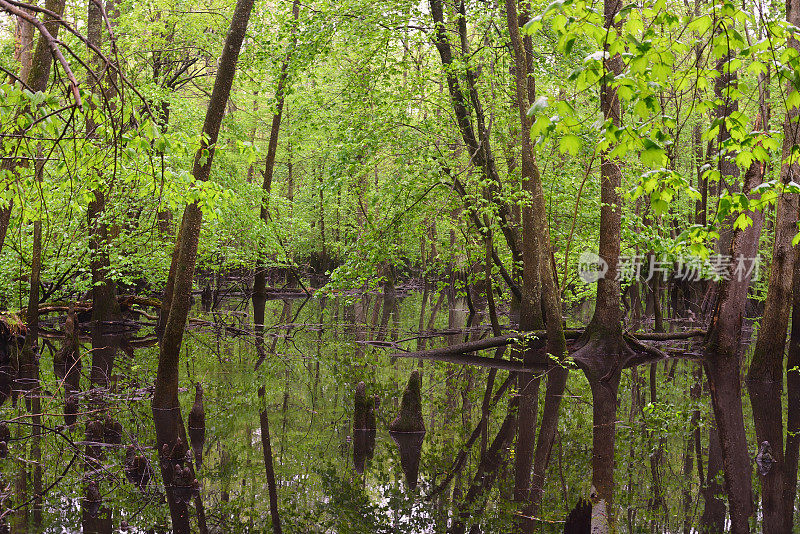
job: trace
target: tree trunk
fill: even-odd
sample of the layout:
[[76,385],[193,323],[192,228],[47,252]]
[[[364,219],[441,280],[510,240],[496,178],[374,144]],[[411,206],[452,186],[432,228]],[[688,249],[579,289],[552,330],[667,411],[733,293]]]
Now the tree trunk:
[[[115,284],[108,277],[110,266],[109,251],[110,243],[108,225],[103,219],[106,206],[107,195],[104,184],[103,169],[97,167],[92,171],[97,174],[98,186],[93,192],[93,197],[88,206],[88,221],[90,258],[90,265],[92,276],[92,318],[95,324],[105,321],[110,321],[119,311]],[[103,21],[101,0],[89,0],[87,19],[87,45],[101,49]],[[99,74],[103,72],[104,64],[89,48],[90,59],[89,64],[92,70],[90,74],[91,91],[95,98],[104,99],[103,85],[104,80]],[[89,104],[86,122],[86,135],[90,143],[98,143],[96,130],[99,125],[95,123],[93,116],[96,107]]]
[[[521,152],[521,165],[523,189],[530,197],[530,203],[523,207],[523,294],[520,327],[523,331],[536,329],[546,322],[547,330],[547,352],[560,360],[567,354],[563,329],[561,304],[552,261],[552,249],[544,193],[530,135],[531,120],[527,112],[534,93],[533,82],[527,69],[531,59],[519,31],[520,23],[516,0],[506,0],[507,22],[514,54],[516,100],[520,118]],[[566,371],[559,367],[548,381],[547,419],[543,423],[535,453],[539,460],[533,503],[539,502],[544,474],[557,426],[558,409],[566,380]],[[528,402],[536,404],[539,379],[535,378],[535,388],[529,402],[524,396],[520,399],[519,436],[515,497],[530,500],[530,470],[534,455],[533,443],[536,420],[536,409],[523,409]],[[524,517],[517,526],[522,531],[531,532],[535,525]],[[525,446],[524,466],[520,465],[520,446],[526,433],[531,442]],[[525,364],[535,363],[536,355],[528,348],[523,359]],[[520,387],[522,394],[531,386],[527,384]],[[542,318],[542,307],[545,313]],[[524,467],[524,473],[519,472]]]
[[513,398],[509,405],[509,413],[504,420],[495,438],[480,462],[469,489],[454,518],[451,526],[448,530],[448,534],[464,534],[468,521],[478,515],[472,513],[476,502],[481,496],[491,488],[497,475],[502,459],[502,452],[505,447],[512,439],[515,425],[515,419],[514,414],[516,410],[516,403]]
[[[782,400],[784,372],[783,364],[790,309],[792,304],[792,283],[795,253],[792,241],[797,231],[798,199],[796,194],[782,193],[777,202],[775,225],[775,236],[767,297],[753,356],[747,379],[758,443],[769,442],[775,463],[766,475],[760,475],[764,532],[780,532],[784,527],[786,508],[790,503],[784,503],[784,479],[783,420]],[[788,157],[792,146],[799,140],[796,136],[797,123],[792,124],[787,116],[784,146],[784,158]],[[786,186],[800,168],[797,164],[782,168],[782,181]]]
[[[592,499],[593,503],[592,522],[593,532],[606,533],[614,528],[613,498],[614,494],[614,453],[617,395],[621,372],[626,359],[632,354],[622,336],[620,282],[617,277],[621,240],[621,199],[619,191],[622,175],[619,161],[608,156],[608,151],[601,154],[601,205],[598,255],[608,268],[604,276],[598,279],[595,312],[581,339],[577,343],[578,350],[572,355],[574,359],[583,361],[585,372],[592,391],[593,405]],[[618,127],[621,125],[621,109],[616,87],[606,81],[607,75],[601,85],[600,101],[605,120]],[[616,31],[615,18],[622,5],[621,0],[604,0],[604,25],[610,31]],[[604,67],[609,75],[619,75],[623,68],[622,58],[618,54],[605,60]]]
[[[786,344],[786,335],[792,298],[795,252],[792,241],[797,231],[798,209],[798,195],[783,192],[778,196],[775,220],[775,236],[767,297],[764,311],[747,380],[753,412],[757,441],[769,444],[775,462],[766,473],[760,472],[759,477],[762,483],[762,500],[763,528],[765,532],[790,532],[794,505],[794,490],[797,476],[796,453],[788,451],[789,441],[787,433],[787,451],[794,466],[792,470],[784,462],[783,418],[782,401],[784,370],[783,363]],[[788,109],[784,124],[784,135],[782,155],[781,182],[785,186],[796,178],[800,165],[788,162],[793,150],[800,142],[799,109],[793,107]],[[800,4],[794,0],[786,3],[786,19],[793,24],[800,24]],[[790,405],[787,425],[792,425],[796,407]],[[789,45],[800,52],[800,42],[791,38]],[[790,93],[797,90],[789,83],[786,90]],[[795,380],[787,377],[788,383],[796,387]],[[768,110],[761,115],[768,117]],[[762,128],[769,129],[766,123]]]
[[[748,519],[752,513],[752,501],[750,471],[750,462],[744,426],[741,396],[739,349],[741,340],[742,320],[749,281],[748,277],[735,277],[730,272],[728,278],[719,283],[718,298],[705,341],[705,365],[719,437],[725,476],[725,488],[729,501],[732,529],[733,534],[749,532]],[[739,257],[747,236],[740,230],[733,230],[729,251],[732,257]],[[709,458],[709,479],[713,475]]]
[[[297,40],[297,22],[299,18],[299,12],[300,4],[299,0],[294,0],[292,7],[293,23],[289,48],[282,63],[275,94],[276,102],[276,111],[273,116],[263,177],[262,193],[263,197],[260,209],[260,218],[266,225],[269,220],[269,198],[271,190],[280,127],[284,105],[290,63]],[[266,294],[266,271],[262,259],[258,258],[254,277],[253,302],[264,299]]]
[[20,17],[17,17],[15,29],[15,44],[14,59],[20,63],[19,79],[24,81],[28,80],[29,74],[31,68],[33,56],[35,30],[34,25]]
[[[740,347],[742,323],[750,277],[737,275],[731,268],[726,278],[717,284],[717,298],[705,342],[705,364],[720,443],[731,522],[731,531],[735,534],[749,533],[749,518],[753,512],[750,462],[743,419],[740,376]],[[717,62],[718,76],[715,83],[715,94],[721,102],[717,107],[716,113],[717,119],[724,119],[738,109],[738,102],[730,98],[730,87],[736,87],[737,73],[733,71],[727,72],[726,66],[731,57],[729,53]],[[726,223],[721,231],[717,247],[720,254],[727,254],[735,260],[752,247],[753,236]],[[718,186],[731,188],[740,172],[734,161],[734,154],[723,150],[723,144],[730,136],[723,120],[720,126],[717,140],[720,152],[718,166],[722,178]],[[709,478],[712,472],[709,460]]]
[[[41,35],[37,41],[26,83],[33,92],[45,92],[49,79],[53,58],[47,39]],[[0,209],[0,252],[3,246],[10,222],[10,218],[14,203],[10,201],[8,205]],[[9,175],[16,178],[25,162],[12,158],[3,158],[0,171],[9,171]],[[43,23],[53,38],[57,39],[60,26],[51,15],[44,15]],[[64,11],[65,0],[46,0],[45,8],[61,17]]]
[[[683,471],[683,486],[684,486],[682,499],[684,517],[683,528],[683,534],[691,534],[692,530],[692,502],[693,500],[692,493],[693,484],[691,484],[694,460],[696,455],[697,459],[698,472],[700,475],[698,479],[701,485],[703,484],[702,470],[702,458],[700,454],[696,454],[695,442],[696,436],[699,436],[700,410],[695,408],[692,413],[690,422],[690,426],[692,433],[686,438],[686,446],[684,454]],[[693,402],[697,402],[700,398],[702,388],[700,378],[690,386],[690,397]],[[692,375],[697,375],[693,371]]]
[[[482,129],[476,134],[467,102],[464,95],[469,94],[472,107],[478,104],[477,93],[474,89],[474,73],[467,69],[467,91],[463,90],[457,74],[458,70],[453,68],[454,60],[453,51],[448,39],[444,16],[444,6],[442,0],[430,0],[431,14],[435,25],[433,39],[445,72],[452,106],[463,141],[469,151],[470,158],[486,179],[499,187],[500,180],[491,151],[488,137]],[[507,203],[498,198],[498,194],[491,194],[491,201],[496,206],[500,222],[500,226],[516,265],[522,262],[521,239],[517,226],[513,225],[511,211]],[[460,26],[459,33],[463,37],[466,32],[466,21],[461,4],[458,16]],[[482,110],[475,109],[478,122],[484,123]],[[457,184],[456,189],[463,198],[463,188]]]
[[792,312],[791,332],[787,360],[787,407],[786,446],[784,461],[784,497],[785,515],[784,532],[791,532],[793,524],[796,495],[798,468],[798,456],[800,456],[800,247],[795,252],[795,261],[793,277]]
[[[93,192],[93,197],[88,206],[88,221],[90,260],[90,266],[92,278],[92,362],[91,381],[93,385],[106,386],[112,370],[116,347],[108,343],[112,336],[106,335],[104,322],[110,321],[119,314],[119,308],[115,283],[108,279],[110,268],[109,250],[110,244],[108,225],[103,219],[106,206],[106,195],[102,168],[96,168],[91,171],[96,173],[99,185]],[[88,0],[87,37],[88,44],[101,50],[103,21],[100,0]],[[90,76],[92,94],[97,98],[103,99],[103,78],[98,75],[104,68],[98,57],[89,48],[91,72]],[[86,121],[86,136],[90,143],[98,143],[96,130],[98,126],[93,119],[94,106],[89,105]]]
[[[723,469],[722,460],[722,451],[716,422],[712,420],[709,427],[709,442],[706,480],[702,480],[702,472],[698,471],[701,476],[701,492],[705,504],[703,513],[700,520],[700,531],[704,534],[722,534],[724,530],[726,514],[726,506],[724,501],[718,496],[723,494],[724,490],[721,484],[717,480]],[[695,437],[698,459],[702,458],[701,451],[699,447],[699,437]]]
[[[152,404],[158,449],[161,461],[161,468],[174,531],[178,533],[189,533],[189,522],[186,496],[180,493],[175,476],[183,463],[193,478],[192,462],[186,462],[187,441],[178,398],[179,358],[182,339],[188,316],[202,214],[197,202],[185,207],[181,225],[181,236],[173,252],[174,269],[170,301],[162,309],[162,316],[167,316],[160,345],[159,362]],[[219,65],[203,128],[204,137],[194,159],[193,175],[196,180],[205,181],[209,178],[219,131],[235,74],[239,51],[244,38],[254,0],[238,0],[234,12]]]
[[262,385],[258,392],[261,403],[260,420],[262,446],[269,494],[270,509],[273,531],[274,534],[281,534],[282,531],[278,507],[278,500],[271,446],[269,430],[269,424],[265,396],[265,389]]

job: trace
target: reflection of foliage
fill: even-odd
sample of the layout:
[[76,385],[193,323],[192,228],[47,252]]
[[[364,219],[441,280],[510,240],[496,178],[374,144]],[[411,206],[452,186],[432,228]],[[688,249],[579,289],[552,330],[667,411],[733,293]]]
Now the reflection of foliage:
[[378,480],[373,484],[365,485],[365,481],[358,477],[342,476],[335,467],[329,466],[318,471],[322,484],[323,498],[316,504],[320,522],[314,527],[325,529],[330,529],[343,534],[382,533],[414,533],[433,532],[433,524],[432,520],[433,506],[424,503],[414,494],[405,492],[396,477],[392,482],[382,474],[378,474]]
[[359,480],[348,479],[337,474],[335,468],[330,467],[319,472],[322,480],[324,500],[318,504],[321,514],[320,526],[333,529],[344,534],[367,532],[394,532],[384,525],[385,519],[381,517],[382,513],[381,506],[373,503]]
[[[263,531],[270,521],[255,399],[258,385],[265,384],[281,510],[286,532],[393,533],[446,532],[447,512],[457,512],[461,499],[449,497],[443,506],[424,498],[448,474],[454,459],[478,421],[487,371],[473,368],[466,399],[471,407],[468,423],[462,419],[466,370],[426,361],[421,385],[423,414],[428,431],[423,446],[418,490],[410,493],[403,478],[399,451],[385,430],[397,411],[406,380],[418,362],[400,359],[391,366],[384,350],[354,344],[342,303],[329,299],[323,308],[321,300],[312,300],[300,311],[293,331],[281,339],[255,376],[251,369],[257,353],[252,339],[192,330],[186,337],[185,367],[181,371],[181,403],[185,413],[193,402],[192,380],[201,380],[206,389],[208,455],[200,474],[209,525],[230,533]],[[649,407],[647,377],[640,368],[637,381],[626,371],[620,385],[619,427],[617,446],[618,505],[636,511],[636,524],[644,524],[648,516],[650,456],[665,438],[663,482],[668,510],[680,517],[682,491],[687,489],[697,496],[697,482],[682,475],[684,450],[692,432],[691,413],[699,409],[701,432],[706,436],[710,410],[707,399],[692,400],[686,391],[694,384],[691,371],[695,364],[680,361],[673,380],[662,364],[657,367],[658,400]],[[156,471],[150,494],[143,494],[125,481],[122,466],[125,450],[109,451],[104,462],[108,477],[101,485],[116,516],[143,530],[159,524],[165,531],[170,519],[160,485],[157,455],[153,449],[152,410],[144,389],[153,382],[156,370],[156,348],[138,349],[131,359],[119,353],[114,370],[120,377],[113,400],[125,441],[140,445]],[[541,517],[548,521],[562,521],[579,496],[588,496],[590,485],[592,412],[589,387],[581,372],[571,372],[546,485]],[[363,379],[381,399],[375,455],[367,462],[364,476],[356,475],[352,464],[351,421],[355,386]],[[513,516],[509,504],[513,490],[513,443],[509,444],[496,484],[472,510],[487,504],[479,522],[484,532],[510,532]],[[73,468],[59,485],[45,497],[45,522],[60,516],[71,531],[77,531],[83,470]],[[48,428],[62,424],[63,397],[52,370],[50,352],[43,350],[41,375],[44,387],[54,395],[42,398],[43,419]],[[43,452],[48,482],[72,454],[64,439],[45,433]],[[400,301],[402,333],[416,331],[422,295],[413,292]],[[479,441],[473,447],[460,477],[449,486],[465,495],[474,476],[480,453]],[[514,392],[511,388],[490,415],[489,440],[494,437]],[[12,440],[9,457],[30,455],[30,440]],[[271,300],[265,315],[272,325],[280,315],[285,303]],[[6,461],[1,470],[6,481],[13,481],[19,462]],[[12,419],[15,412],[8,402],[1,407],[2,419]],[[444,307],[436,325],[447,325],[448,310]],[[83,427],[72,430],[72,439],[83,440]],[[495,388],[509,375],[499,372]],[[324,324],[323,333],[307,326]],[[633,393],[642,401],[632,408]],[[229,493],[229,502],[222,502],[222,491]],[[224,319],[231,323],[238,315],[230,314]],[[360,358],[354,354],[358,346],[364,351]],[[268,330],[285,336],[286,330]]]

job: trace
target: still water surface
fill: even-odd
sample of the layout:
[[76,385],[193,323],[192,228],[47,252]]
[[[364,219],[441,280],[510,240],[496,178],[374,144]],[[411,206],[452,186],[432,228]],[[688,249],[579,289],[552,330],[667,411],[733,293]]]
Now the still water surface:
[[[279,498],[279,509],[284,532],[393,533],[445,532],[462,506],[476,471],[483,439],[474,440],[461,470],[442,488],[457,456],[479,422],[489,370],[390,356],[399,351],[442,346],[486,335],[480,315],[470,320],[467,303],[436,291],[398,290],[395,301],[378,294],[267,301],[263,350],[253,333],[251,304],[245,299],[226,299],[213,311],[197,305],[181,353],[181,402],[185,422],[195,399],[195,383],[203,384],[206,428],[202,468],[197,472],[208,527],[211,532],[271,532],[269,502],[261,444],[258,387],[264,385]],[[82,364],[77,392],[53,373],[53,354],[65,344],[61,330],[65,317],[53,315],[40,341],[41,416],[31,416],[30,400],[5,401],[0,411],[12,434],[2,466],[3,524],[15,532],[169,532],[169,515],[160,478],[150,402],[157,364],[152,317],[140,316],[138,328],[93,343],[88,329],[81,329],[80,350]],[[561,532],[564,518],[580,496],[588,495],[591,428],[590,396],[581,376],[572,374],[551,464],[540,531]],[[464,515],[468,521],[480,518],[480,532],[506,532],[510,528],[513,487],[513,443],[505,448],[495,484]],[[624,448],[641,440],[640,431],[622,422],[618,466],[622,505],[634,510],[633,524],[651,525],[644,517],[647,491],[636,483],[647,467]],[[396,417],[406,383],[412,370],[421,370],[425,437],[389,436],[388,425]],[[353,430],[355,390],[363,380],[367,396],[376,399],[375,432]],[[681,478],[678,452],[663,479],[671,489],[667,506],[678,513],[682,491],[691,485]],[[107,388],[91,387],[91,360],[102,351],[113,356],[113,369]],[[492,406],[486,438],[490,444],[506,414],[513,389],[510,385]],[[665,433],[680,452],[683,434],[665,427]],[[508,380],[509,372],[499,371],[493,385],[495,393]],[[65,406],[78,414],[64,417]]]

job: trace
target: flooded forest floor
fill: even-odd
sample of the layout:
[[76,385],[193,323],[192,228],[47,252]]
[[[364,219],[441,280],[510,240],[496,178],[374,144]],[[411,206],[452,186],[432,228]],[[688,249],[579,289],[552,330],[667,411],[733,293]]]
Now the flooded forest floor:
[[[484,304],[478,296],[412,280],[384,292],[333,294],[276,285],[267,296],[263,329],[254,327],[252,301],[237,279],[227,279],[197,294],[181,356],[181,405],[198,471],[196,480],[176,472],[198,532],[268,532],[276,518],[271,513],[268,478],[273,470],[280,521],[284,532],[509,532],[514,522],[514,439],[499,440],[516,391],[514,373],[504,368],[403,357],[403,353],[473,342],[493,335]],[[158,361],[157,310],[147,298],[122,300],[124,320],[99,326],[81,306],[44,307],[37,368],[26,374],[15,367],[14,327],[4,323],[5,353],[0,371],[0,476],[2,530],[13,532],[168,532],[169,514],[158,464],[151,399]],[[707,426],[714,419],[701,384],[700,364],[692,360],[693,339],[665,343],[660,350],[681,352],[688,356],[630,368],[621,375],[615,455],[619,532],[678,532],[697,523],[704,506],[695,470],[702,469]],[[565,518],[591,490],[592,396],[583,373],[572,372],[568,379],[537,520],[538,532],[563,532]],[[579,327],[589,318],[591,303],[572,310],[566,325]],[[677,329],[696,327],[690,319],[666,312],[666,323]],[[513,333],[516,321],[508,309],[498,310],[503,333]],[[273,466],[265,467],[264,446],[270,446]],[[485,459],[493,454],[496,461],[487,469]],[[489,359],[504,351],[483,351]],[[537,393],[543,406],[545,387]]]

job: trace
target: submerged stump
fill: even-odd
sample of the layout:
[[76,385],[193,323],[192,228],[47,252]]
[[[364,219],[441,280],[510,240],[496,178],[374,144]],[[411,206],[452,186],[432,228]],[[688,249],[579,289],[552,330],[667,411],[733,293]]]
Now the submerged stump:
[[379,403],[379,397],[376,395],[371,397],[367,397],[366,392],[366,384],[362,381],[356,387],[354,403],[353,428],[354,432],[360,430],[376,430],[376,422],[375,411]]
[[79,321],[73,304],[70,303],[66,319],[63,327],[64,339],[60,348],[53,356],[53,368],[55,376],[60,380],[64,380],[71,372],[80,371],[81,362],[79,352],[80,348],[80,344],[78,335],[79,331]]
[[357,473],[362,474],[364,473],[366,461],[372,459],[374,453],[376,433],[375,429],[369,430],[364,429],[354,430],[353,443],[353,457],[354,467]]
[[425,427],[422,414],[421,395],[421,375],[418,370],[414,370],[411,375],[403,395],[399,414],[392,422],[389,427],[390,431],[395,432],[425,432]]
[[416,488],[418,479],[419,467],[423,441],[426,431],[422,414],[421,393],[421,373],[415,369],[411,374],[402,398],[399,413],[389,426],[390,435],[399,448],[401,464],[407,483],[412,490]]
[[571,510],[566,519],[563,532],[565,534],[590,534],[592,513],[592,506],[590,502],[582,498],[578,500],[575,507]]
[[416,489],[418,481],[419,468],[425,431],[417,432],[400,432],[390,431],[390,435],[399,448],[401,465],[406,481],[410,489]]
[[366,384],[361,380],[356,387],[354,402],[354,406],[353,427],[354,431],[360,430],[364,430],[368,427],[366,426],[368,407],[368,401],[366,395]]
[[11,314],[0,315],[0,407],[12,394],[12,386],[17,378],[17,368],[19,360],[19,355],[26,332],[26,327],[18,316]]
[[356,387],[354,403],[353,430],[353,461],[356,472],[360,474],[364,472],[366,460],[373,458],[375,445],[376,427],[375,409],[379,404],[379,396],[366,397],[366,384],[362,381]]
[[201,383],[196,383],[195,401],[188,415],[188,431],[191,447],[194,454],[196,465],[198,470],[202,467],[203,457],[203,450],[205,443],[206,423],[203,396],[203,389]]

